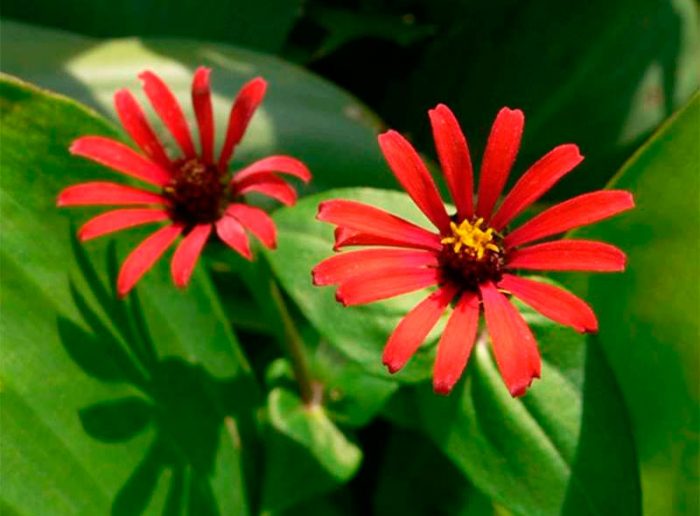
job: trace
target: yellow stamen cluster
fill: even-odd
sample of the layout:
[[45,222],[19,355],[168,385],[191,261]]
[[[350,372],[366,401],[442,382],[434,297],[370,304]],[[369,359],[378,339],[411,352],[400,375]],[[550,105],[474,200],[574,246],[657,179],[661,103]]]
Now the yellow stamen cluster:
[[494,230],[490,228],[483,230],[481,226],[484,222],[484,218],[479,218],[472,224],[468,220],[464,220],[458,225],[454,222],[450,222],[450,226],[452,231],[452,236],[446,237],[441,240],[441,244],[450,244],[456,254],[467,253],[473,256],[478,260],[482,260],[487,250],[498,252],[500,251],[499,247],[494,243]]

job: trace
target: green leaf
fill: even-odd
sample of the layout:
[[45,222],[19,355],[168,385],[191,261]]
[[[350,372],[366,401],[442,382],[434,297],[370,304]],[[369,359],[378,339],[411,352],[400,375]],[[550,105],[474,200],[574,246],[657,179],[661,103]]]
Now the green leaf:
[[610,186],[633,192],[637,206],[631,213],[593,228],[577,231],[576,236],[605,240],[620,246],[629,255],[626,274],[609,278],[591,277],[585,290],[600,318],[599,341],[615,371],[631,414],[641,466],[645,514],[690,514],[698,512],[698,438],[700,391],[700,352],[698,348],[700,301],[700,266],[697,258],[700,227],[698,168],[699,161],[698,130],[700,122],[700,96],[696,94],[690,103],[658,131],[623,168]]
[[[411,294],[383,302],[365,306],[345,308],[335,300],[333,287],[314,287],[311,282],[311,268],[333,254],[333,226],[315,220],[318,205],[321,201],[333,198],[352,199],[380,207],[428,227],[427,220],[406,194],[390,191],[359,188],[333,190],[304,198],[295,207],[278,210],[273,216],[278,228],[278,250],[266,254],[274,272],[287,292],[297,304],[302,312],[327,341],[371,374],[386,379],[390,378],[381,361],[381,353],[389,336],[402,316],[421,300],[421,293]],[[392,378],[396,381],[416,381],[428,377],[432,368],[434,349],[425,345],[406,368]]]
[[131,0],[69,0],[59,3],[48,0],[39,0],[29,4],[20,0],[9,0],[3,4],[3,16],[94,36],[107,37],[132,36],[185,37],[224,42],[276,53],[281,49],[301,10],[301,0],[276,0],[265,2],[258,2],[250,0],[201,0],[197,2],[181,2],[164,4],[157,2],[135,2]]
[[700,37],[697,2],[690,0],[659,1],[655,0],[595,0],[574,3],[549,0],[526,2],[504,0],[477,2],[465,1],[426,1],[427,19],[439,21],[438,35],[427,50],[421,53],[400,95],[391,95],[388,101],[395,120],[419,133],[425,150],[432,146],[425,110],[440,101],[446,103],[455,111],[476,154],[482,155],[489,127],[499,109],[504,106],[523,108],[527,119],[523,146],[518,159],[518,170],[523,170],[555,146],[569,141],[578,144],[586,158],[576,173],[563,180],[553,193],[562,197],[603,186],[648,134],[691,96],[699,84]]
[[542,378],[535,381],[527,395],[520,399],[512,398],[505,387],[488,348],[486,337],[480,338],[475,347],[464,379],[447,398],[437,396],[428,385],[418,388],[414,401],[402,404],[407,407],[413,405],[420,423],[431,438],[476,487],[496,502],[518,514],[639,514],[641,501],[635,452],[627,414],[619,389],[600,349],[595,343],[569,329],[557,326],[518,303],[535,334],[543,357]]
[[252,444],[251,407],[258,393],[251,381],[249,369],[205,274],[198,269],[187,292],[178,292],[171,284],[167,261],[162,260],[127,300],[119,301],[113,292],[119,259],[146,233],[137,231],[117,236],[118,247],[99,240],[82,245],[75,242],[73,216],[55,207],[57,193],[67,185],[112,174],[102,168],[71,156],[66,149],[75,137],[85,134],[115,135],[110,125],[77,103],[4,76],[0,82],[1,137],[3,142],[0,205],[4,228],[0,260],[3,273],[0,359],[3,365],[1,381],[2,425],[0,499],[3,507],[20,514],[50,514],[158,513],[196,507],[199,513],[247,514],[250,504],[244,481]]
[[268,395],[268,411],[270,426],[267,438],[267,455],[263,492],[263,510],[272,512],[281,510],[331,489],[349,480],[356,473],[362,458],[362,451],[342,433],[330,420],[321,405],[305,406],[296,395],[282,388],[275,388]]
[[378,124],[377,118],[354,98],[336,87],[300,68],[269,56],[222,45],[205,44],[183,40],[154,40],[142,39],[97,40],[3,21],[1,33],[3,51],[2,70],[74,98],[97,109],[116,120],[111,100],[116,90],[129,87],[146,104],[137,75],[145,69],[152,69],[165,80],[180,100],[189,120],[194,120],[191,108],[190,92],[193,70],[200,65],[212,67],[212,82],[217,141],[222,144],[231,104],[241,85],[252,77],[263,76],[269,84],[265,100],[253,120],[234,158],[233,167],[238,168],[255,159],[272,154],[288,154],[303,160],[315,176],[309,188],[318,190],[330,187],[363,184],[370,186],[393,186],[392,175],[378,172],[386,170],[375,137]]

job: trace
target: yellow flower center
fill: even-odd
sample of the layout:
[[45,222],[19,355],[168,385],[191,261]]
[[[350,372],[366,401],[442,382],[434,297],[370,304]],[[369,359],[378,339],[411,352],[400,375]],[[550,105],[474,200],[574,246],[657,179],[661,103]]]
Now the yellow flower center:
[[450,226],[452,231],[452,236],[445,237],[441,241],[442,244],[451,245],[455,255],[466,254],[479,261],[482,260],[489,250],[497,253],[501,251],[499,247],[495,242],[495,237],[494,230],[490,228],[483,230],[482,225],[485,219],[479,218],[472,223],[467,220],[463,220],[458,226],[455,222],[450,222]]

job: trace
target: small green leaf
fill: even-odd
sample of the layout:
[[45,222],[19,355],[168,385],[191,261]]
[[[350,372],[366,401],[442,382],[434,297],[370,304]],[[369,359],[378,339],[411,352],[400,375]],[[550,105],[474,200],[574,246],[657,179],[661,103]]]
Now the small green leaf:
[[434,350],[429,346],[423,346],[405,369],[390,378],[381,361],[382,350],[389,336],[399,321],[421,298],[421,293],[405,295],[398,298],[365,306],[345,308],[335,300],[333,287],[314,287],[311,281],[311,268],[324,259],[333,255],[333,226],[315,220],[318,205],[321,201],[334,198],[351,199],[380,207],[429,227],[429,223],[406,194],[365,188],[333,190],[305,198],[294,207],[279,210],[273,215],[278,228],[278,250],[265,254],[283,287],[298,305],[303,313],[328,342],[372,374],[383,378],[398,381],[416,381],[428,377],[432,369]]
[[268,395],[268,411],[270,426],[267,439],[267,457],[263,491],[263,511],[278,511],[334,488],[349,480],[356,473],[362,458],[362,451],[342,433],[330,420],[321,405],[305,406],[295,394],[281,388],[275,388]]

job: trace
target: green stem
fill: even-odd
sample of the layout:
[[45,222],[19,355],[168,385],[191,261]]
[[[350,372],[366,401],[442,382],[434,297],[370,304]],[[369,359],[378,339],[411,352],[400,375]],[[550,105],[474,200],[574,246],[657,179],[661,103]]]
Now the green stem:
[[281,340],[288,354],[293,370],[295,378],[299,386],[300,395],[305,405],[310,406],[320,403],[320,397],[321,393],[318,384],[312,380],[304,351],[304,342],[299,332],[287,307],[282,294],[274,279],[270,278],[270,295],[277,309],[282,324],[283,336]]

